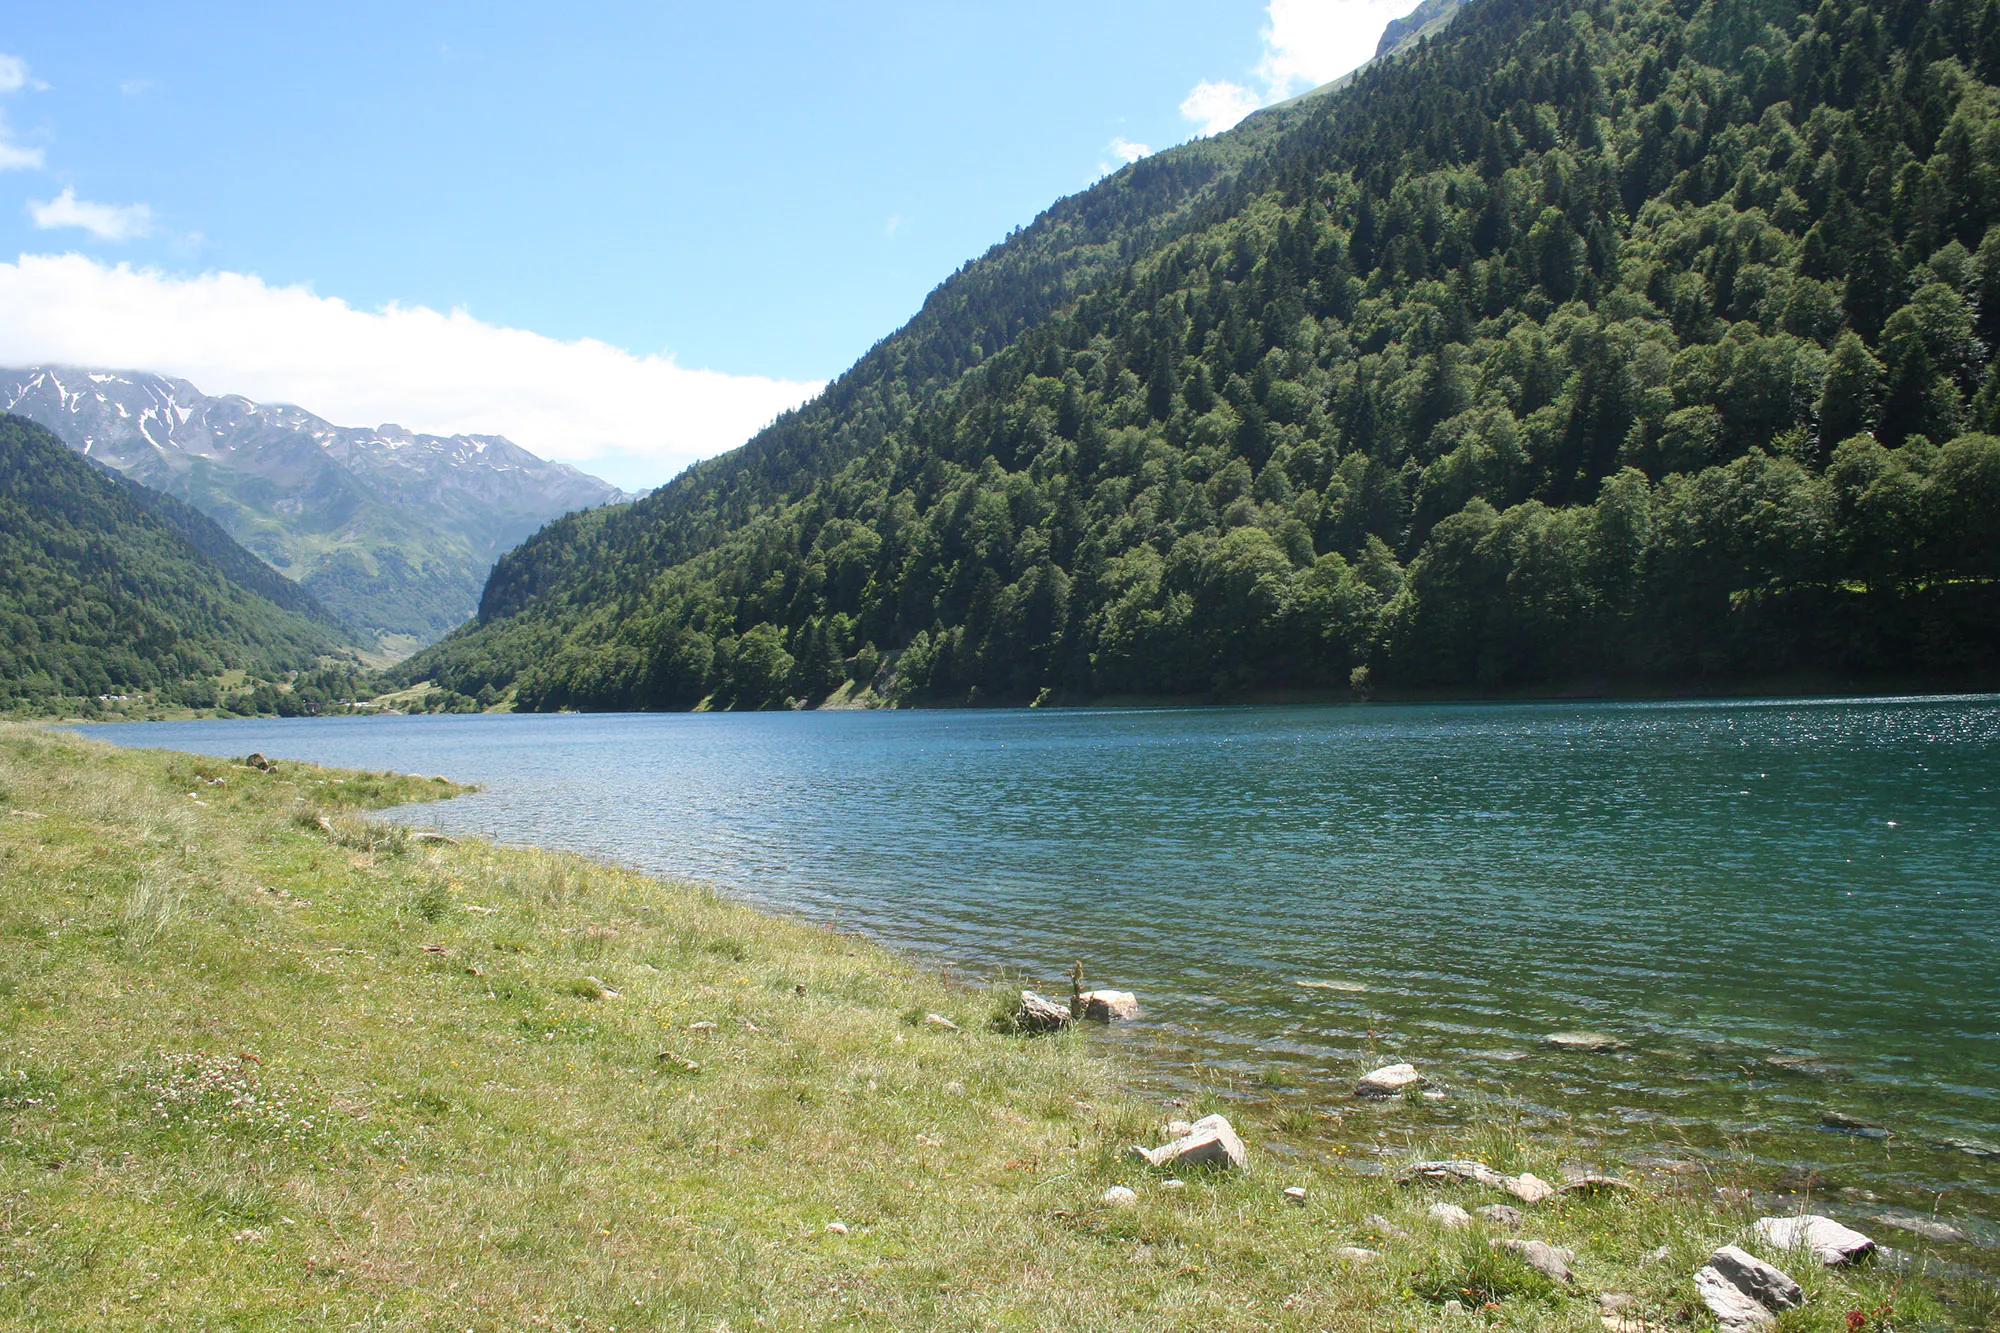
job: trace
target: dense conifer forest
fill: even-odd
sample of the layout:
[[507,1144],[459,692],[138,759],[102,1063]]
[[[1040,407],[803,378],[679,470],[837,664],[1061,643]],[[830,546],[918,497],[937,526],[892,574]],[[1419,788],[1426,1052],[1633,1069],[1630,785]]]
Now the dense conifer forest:
[[15,416],[0,416],[0,709],[89,709],[98,696],[149,694],[159,704],[211,709],[229,702],[214,678],[240,672],[244,711],[282,712],[276,679],[288,678],[283,701],[297,711],[333,683],[351,699],[355,664],[337,624],[312,598],[230,540],[214,523],[180,502],[92,465],[40,426]]
[[1386,687],[1487,690],[1581,682],[1720,683],[1790,673],[1991,683],[2000,634],[2000,0],[1473,0],[1449,28],[1331,92],[1254,117],[1238,130],[1142,161],[1056,207],[956,277],[819,399],[639,503],[555,522],[495,566],[476,623],[402,668],[464,694],[515,687],[525,708],[754,707],[822,699],[851,681],[908,702]]

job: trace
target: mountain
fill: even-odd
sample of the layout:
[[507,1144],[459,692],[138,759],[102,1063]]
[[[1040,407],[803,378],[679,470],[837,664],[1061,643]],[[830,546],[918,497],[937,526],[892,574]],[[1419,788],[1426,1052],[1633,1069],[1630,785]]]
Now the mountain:
[[1380,60],[1440,31],[1456,17],[1466,0],[1423,0],[1420,4],[1407,15],[1389,22],[1379,42],[1374,58]]
[[185,380],[147,374],[44,366],[0,372],[0,408],[38,421],[86,456],[187,502],[217,521],[237,542],[309,591],[347,623],[395,648],[430,642],[471,616],[492,559],[558,515],[632,497],[567,465],[547,462],[497,436],[424,436],[389,424],[373,430],[340,428],[296,407],[205,395]]
[[355,662],[330,616],[308,594],[284,581],[189,507],[85,461],[35,422],[0,415],[0,707],[46,704],[57,698],[156,691],[203,706],[216,702],[210,678],[234,670],[269,681],[296,672]]
[[1234,132],[1150,158],[1059,204],[939,288],[916,317],[810,404],[634,505],[560,519],[496,563],[474,623],[399,669],[462,692],[513,687],[523,707],[768,706],[864,686],[913,703],[1390,686],[1460,692],[1605,684],[1708,688],[1781,675],[1994,683],[2000,640],[2000,373],[2000,4],[1992,0],[1471,0],[1449,23],[1338,88],[1255,116]]

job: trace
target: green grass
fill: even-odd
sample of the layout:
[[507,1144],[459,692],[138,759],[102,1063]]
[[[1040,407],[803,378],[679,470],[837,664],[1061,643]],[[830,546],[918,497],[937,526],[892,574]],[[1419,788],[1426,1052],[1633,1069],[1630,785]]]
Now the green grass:
[[[15,726],[0,733],[0,1326],[18,1328],[690,1329],[837,1328],[1600,1329],[1596,1290],[1629,1290],[1668,1328],[1696,1312],[1688,1273],[1715,1243],[1740,1238],[1751,1215],[1716,1204],[1713,1178],[1533,1209],[1525,1235],[1577,1249],[1582,1290],[1562,1291],[1485,1245],[1487,1232],[1445,1233],[1423,1216],[1433,1198],[1494,1202],[1477,1191],[1396,1187],[1389,1160],[1365,1159],[1327,1137],[1328,1118],[1280,1098],[1227,1105],[1253,1154],[1245,1177],[1191,1175],[1173,1192],[1121,1154],[1181,1111],[1138,1102],[1083,1036],[1031,1040],[986,1030],[991,994],[950,988],[868,943],[734,906],[711,893],[565,855],[427,840],[364,820],[364,809],[458,793],[439,782],[280,763],[272,774],[187,756],[117,751],[67,734]],[[1845,1329],[1845,1312],[1895,1302],[1898,1328],[1978,1326],[1983,1310],[1882,1270],[1830,1274],[1787,1263],[1814,1298],[1784,1329]],[[1492,1125],[1468,1142],[1426,1145],[1558,1175],[1554,1157]],[[1374,1263],[1344,1264],[1333,1251],[1357,1243],[1382,1251]],[[1136,1209],[1099,1201],[1114,1182],[1140,1191]],[[1368,1215],[1385,1214],[1414,1238],[1379,1239]],[[933,1011],[959,1023],[957,1034],[922,1022]]]

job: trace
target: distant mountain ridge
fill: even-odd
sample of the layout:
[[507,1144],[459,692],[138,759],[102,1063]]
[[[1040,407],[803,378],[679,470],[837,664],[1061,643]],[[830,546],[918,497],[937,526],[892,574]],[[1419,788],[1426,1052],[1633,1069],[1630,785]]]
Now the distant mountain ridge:
[[80,453],[210,516],[236,541],[301,585],[348,625],[389,645],[417,646],[435,639],[472,615],[492,561],[547,522],[569,512],[634,498],[619,488],[567,465],[543,460],[500,436],[425,435],[393,425],[344,429],[298,407],[205,393],[187,380],[155,374],[57,366],[0,371],[0,407],[42,424]]

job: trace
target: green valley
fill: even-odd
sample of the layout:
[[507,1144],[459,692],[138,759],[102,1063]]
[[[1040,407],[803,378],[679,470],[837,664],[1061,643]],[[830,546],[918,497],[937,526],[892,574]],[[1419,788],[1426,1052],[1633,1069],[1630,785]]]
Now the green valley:
[[307,672],[301,686],[320,693],[333,682],[352,698],[351,680],[359,666],[344,628],[310,596],[233,543],[213,522],[171,497],[153,492],[80,458],[46,430],[17,416],[0,417],[0,709],[93,709],[98,697],[151,694],[157,703],[202,709],[223,703],[216,678],[232,680],[276,708],[277,683]]

